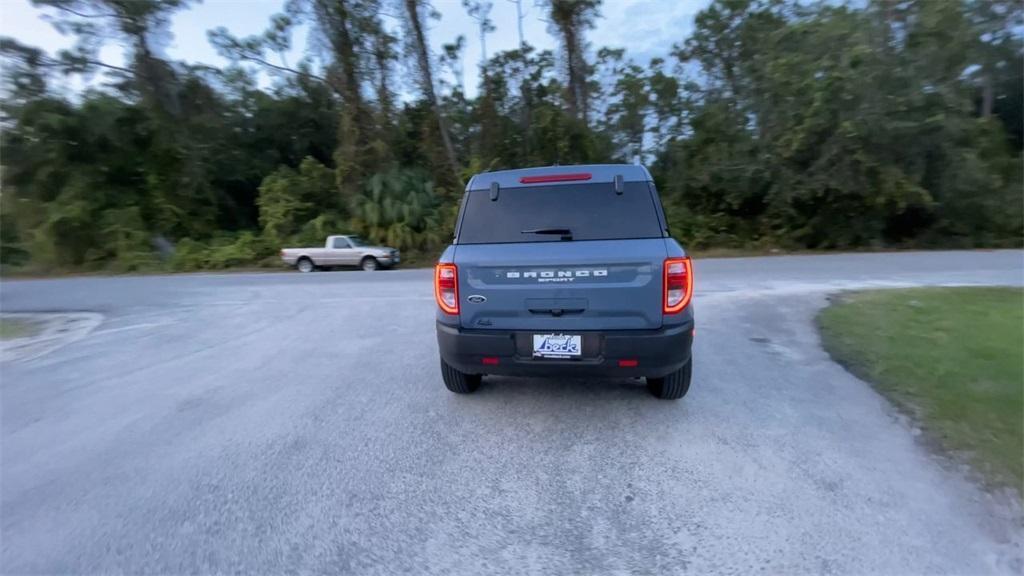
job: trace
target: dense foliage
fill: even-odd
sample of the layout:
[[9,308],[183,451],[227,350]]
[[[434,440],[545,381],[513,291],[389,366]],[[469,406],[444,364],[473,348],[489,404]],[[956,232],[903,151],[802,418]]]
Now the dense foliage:
[[[252,264],[272,257],[282,245],[320,242],[325,234],[348,231],[429,257],[448,241],[464,181],[476,171],[536,165],[642,160],[650,166],[662,192],[674,234],[690,247],[823,248],[1019,245],[1022,234],[1022,14],[1017,0],[874,0],[857,7],[789,0],[716,0],[697,15],[693,32],[661,58],[637,63],[622,49],[595,47],[586,38],[601,10],[598,0],[548,0],[545,5],[559,52],[539,51],[528,44],[491,55],[481,69],[478,97],[468,98],[461,85],[461,36],[436,59],[428,48],[428,20],[435,15],[425,0],[288,0],[262,36],[238,39],[222,28],[210,31],[210,41],[233,63],[222,70],[167,61],[154,43],[167,34],[171,14],[188,8],[187,0],[33,0],[60,30],[78,37],[76,48],[56,55],[0,38],[4,69],[0,262],[40,270],[85,269],[197,269]],[[278,54],[288,51],[297,26],[307,26],[321,47],[290,67]],[[486,52],[489,2],[465,0]],[[108,42],[125,48],[124,66],[101,61],[99,49]],[[61,88],[69,76],[85,76],[87,89],[70,96]]]

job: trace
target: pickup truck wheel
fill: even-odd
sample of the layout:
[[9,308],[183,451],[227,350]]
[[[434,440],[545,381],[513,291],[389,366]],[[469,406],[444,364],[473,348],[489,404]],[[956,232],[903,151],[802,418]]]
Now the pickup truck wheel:
[[373,256],[367,256],[362,259],[360,265],[363,271],[371,272],[376,271],[379,267],[379,263]]
[[660,399],[665,399],[669,400],[681,398],[686,395],[690,386],[692,374],[692,358],[684,366],[675,372],[662,378],[647,378],[647,384],[648,388],[653,395]]
[[441,359],[441,367],[442,375],[445,385],[449,391],[460,394],[466,394],[474,392],[479,386],[481,379],[481,375],[477,374],[467,374],[459,371],[454,368]]
[[297,261],[296,266],[297,270],[301,272],[306,273],[312,272],[315,270],[315,266],[313,262],[310,258],[306,257],[302,257]]

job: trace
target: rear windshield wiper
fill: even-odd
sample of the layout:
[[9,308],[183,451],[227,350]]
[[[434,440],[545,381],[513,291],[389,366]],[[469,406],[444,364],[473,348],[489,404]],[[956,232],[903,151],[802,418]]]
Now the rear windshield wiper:
[[572,240],[573,238],[571,230],[567,228],[539,228],[537,229],[522,230],[521,233],[524,234],[558,235],[560,235],[562,240]]

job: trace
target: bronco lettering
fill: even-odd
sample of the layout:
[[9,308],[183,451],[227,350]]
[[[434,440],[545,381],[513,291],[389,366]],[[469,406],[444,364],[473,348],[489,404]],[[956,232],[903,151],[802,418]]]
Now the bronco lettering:
[[550,270],[528,271],[523,272],[515,271],[509,271],[505,273],[505,278],[510,279],[531,278],[540,281],[571,281],[575,278],[600,277],[608,277],[608,269],[599,269],[589,270],[583,269],[581,270]]

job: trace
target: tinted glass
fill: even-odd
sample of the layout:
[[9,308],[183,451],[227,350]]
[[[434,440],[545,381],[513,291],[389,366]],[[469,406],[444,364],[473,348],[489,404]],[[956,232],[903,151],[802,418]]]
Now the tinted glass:
[[344,249],[351,248],[347,240],[343,238],[335,238],[333,244],[333,248],[338,249]]
[[623,194],[617,196],[611,183],[519,187],[501,189],[497,201],[491,201],[489,191],[471,191],[467,199],[458,239],[459,244],[507,243],[516,242],[559,242],[562,238],[560,233],[547,234],[523,233],[528,230],[570,229],[573,240],[593,240],[655,238],[663,236],[653,198],[646,182],[627,182]]

